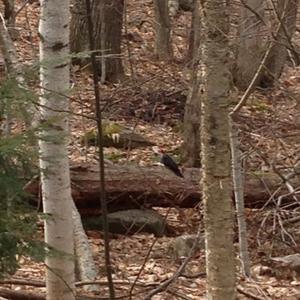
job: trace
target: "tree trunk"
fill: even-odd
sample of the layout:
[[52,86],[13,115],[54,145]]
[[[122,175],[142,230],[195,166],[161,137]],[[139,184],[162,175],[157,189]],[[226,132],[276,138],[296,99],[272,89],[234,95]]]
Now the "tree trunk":
[[3,0],[4,6],[4,18],[8,29],[12,39],[14,40],[17,38],[18,32],[16,31],[15,24],[15,1],[13,0]]
[[[235,83],[241,89],[246,89],[257,70],[266,51],[266,47],[267,43],[264,42],[266,34],[264,31],[268,23],[264,19],[264,1],[260,0],[249,0],[245,1],[246,5],[242,7],[242,12],[240,30],[240,46],[238,52],[236,67],[234,71]],[[296,54],[296,51],[291,40],[296,28],[297,10],[299,4],[299,0],[279,0],[276,8],[273,2],[273,14],[278,21],[273,22],[271,30],[274,28],[271,38],[274,42],[264,65],[264,71],[257,77],[256,84],[264,88],[273,86],[274,82],[279,79],[287,59],[287,48]]]
[[[24,80],[20,63],[18,62],[16,50],[13,41],[3,20],[0,20],[0,40],[1,58],[1,62],[5,61],[5,66],[1,64],[1,73],[0,77],[3,78],[6,76],[8,78],[15,78],[17,83],[22,84]],[[11,99],[7,99],[7,97],[2,97],[1,102],[1,114],[0,116],[1,120],[0,124],[1,130],[6,137],[11,136],[12,114],[13,107]],[[9,73],[6,75],[5,73]]]
[[194,1],[193,4],[192,16],[190,33],[189,38],[189,43],[188,47],[187,58],[186,57],[187,62],[196,62],[196,59],[198,51],[200,44],[200,26],[201,26],[199,6],[199,1]]
[[266,60],[265,67],[265,71],[260,81],[260,87],[268,87],[273,86],[274,82],[278,80],[281,75],[282,71],[287,60],[287,48],[293,48],[291,40],[296,28],[297,12],[298,10],[299,0],[279,0],[277,6],[278,7],[274,7],[274,12],[277,17],[277,22],[279,29],[275,35],[275,41],[268,56]]
[[[241,12],[239,28],[239,44],[236,65],[234,72],[234,78],[236,86],[240,89],[247,89],[247,88],[255,74],[260,64],[265,51],[265,47],[264,36],[266,28],[265,27],[262,20],[258,16],[264,19],[264,0],[245,0],[246,7],[241,3]],[[249,8],[250,8],[257,13],[255,15]]]
[[55,0],[49,1],[41,0],[41,15],[39,28],[40,40],[40,73],[41,87],[40,108],[42,129],[39,136],[41,178],[43,205],[45,216],[45,242],[55,251],[46,257],[46,274],[47,300],[75,300],[74,287],[74,255],[72,216],[72,203],[68,154],[67,148],[68,144],[68,115],[61,112],[68,111],[68,98],[64,95],[68,93],[70,76],[69,71],[69,0]]
[[[120,81],[124,76],[124,72],[122,64],[121,51],[121,42],[123,18],[124,0],[115,0],[111,1],[107,0],[94,0],[91,2],[95,49],[99,50],[98,69],[101,75],[101,81],[116,82]],[[75,54],[85,52],[89,49],[85,0],[75,0],[72,12],[71,27],[71,35],[70,42],[71,52]],[[75,56],[73,61],[82,65],[87,63],[87,60]]]
[[171,17],[175,17],[177,15],[179,8],[179,0],[168,0],[168,6],[169,14]]
[[[88,238],[83,227],[81,218],[79,213],[74,203],[72,203],[72,215],[74,231],[74,247],[77,265],[79,273],[79,277],[81,281],[91,281],[96,280],[98,273],[92,254],[92,252],[89,243]],[[100,290],[99,285],[87,285],[83,287],[85,291],[90,292],[99,292]]]
[[4,6],[4,18],[8,23],[9,25],[12,18],[14,21],[14,8],[15,4],[14,2],[16,1],[12,0],[3,0]]
[[199,91],[201,87],[200,83],[201,79],[201,71],[197,63],[193,66],[192,75],[192,81],[188,98],[187,98],[185,106],[184,119],[184,133],[183,138],[184,140],[182,148],[183,164],[184,162],[185,167],[200,167],[200,154],[201,150],[200,135],[201,113],[201,95],[200,91]]
[[202,100],[203,116],[201,130],[203,176],[202,183],[203,191],[206,252],[207,291],[208,299],[221,300],[235,299],[235,258],[233,238],[233,210],[231,196],[231,181],[228,112],[230,100],[231,76],[229,68],[229,45],[228,41],[229,21],[226,1],[212,0],[204,2],[202,20],[204,33],[203,58],[205,81],[205,93]]
[[189,94],[186,101],[184,113],[184,131],[183,138],[184,140],[182,148],[182,156],[185,167],[201,167],[200,157],[201,148],[200,137],[201,109],[200,85],[202,78],[201,68],[199,68],[200,54],[199,48],[200,44],[200,11],[199,2],[195,0],[194,4],[192,20],[192,26],[190,35],[193,35],[192,42],[190,37],[189,53],[188,58],[191,54],[191,65],[192,69],[191,74],[192,74]]
[[170,60],[173,56],[173,52],[171,42],[171,29],[169,13],[168,4],[168,0],[154,0],[153,3],[154,3],[155,25],[155,35],[156,33],[155,42],[155,54],[159,60]]
[[[8,77],[15,79],[20,89],[24,89],[25,94],[27,85],[24,76],[22,66],[18,60],[17,53],[13,41],[5,25],[1,20],[0,25],[0,48],[5,62]],[[35,127],[37,123],[37,111],[32,104],[31,100],[26,101],[24,100],[22,104],[20,103],[21,112],[24,119],[25,124],[27,128]],[[13,109],[10,104],[11,101],[4,98],[3,97],[2,102],[4,115],[3,118],[4,124],[3,128],[4,134],[9,135],[11,123],[10,116],[11,109]],[[1,63],[0,65],[0,77],[3,78]]]

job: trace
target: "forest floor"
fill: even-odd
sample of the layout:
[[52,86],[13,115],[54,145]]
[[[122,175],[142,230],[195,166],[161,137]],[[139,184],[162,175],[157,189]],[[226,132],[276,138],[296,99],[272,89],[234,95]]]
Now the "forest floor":
[[[124,40],[123,51],[127,79],[118,84],[100,85],[101,101],[105,107],[104,114],[105,118],[131,128],[178,158],[182,141],[181,134],[185,100],[188,93],[190,71],[185,58],[187,51],[190,17],[190,13],[181,13],[174,19],[173,42],[175,58],[172,62],[158,62],[154,56],[153,14],[150,0],[128,0],[127,35],[123,35]],[[269,172],[274,165],[283,172],[294,166],[298,159],[300,143],[299,135],[300,125],[300,69],[287,66],[282,77],[273,89],[254,92],[239,116],[240,139],[245,159],[246,171]],[[144,263],[144,269],[140,275],[133,299],[142,299],[155,285],[171,277],[181,264],[168,256],[167,250],[171,237],[156,238],[152,235],[139,233],[131,236],[115,236],[111,242],[111,252],[116,291],[118,296],[126,295]],[[297,210],[281,210],[286,215],[269,208],[264,210],[256,209],[247,209],[248,238],[253,269],[261,266],[266,257],[288,255],[299,251],[299,246],[295,245],[282,230],[286,229],[292,236],[299,245],[297,223],[283,229],[280,224],[290,213],[297,214]],[[82,115],[94,116],[94,97],[91,73],[73,66],[72,71],[72,81],[73,85],[71,106],[74,114],[71,119],[71,138],[70,153],[72,162],[96,162],[96,148],[81,145],[81,137],[88,131],[95,128],[93,121],[86,119]],[[290,274],[286,276],[255,272],[252,279],[246,279],[239,275],[239,288],[238,299],[300,299],[300,282]],[[35,1],[22,10],[17,19],[20,36],[15,43],[21,62],[26,66],[36,65],[38,58],[38,23],[39,5]],[[192,278],[185,276],[179,278],[166,290],[151,299],[204,299],[206,282],[205,277]],[[173,209],[168,214],[167,222],[175,228],[178,235],[185,233],[195,233],[202,218],[198,209]],[[108,147],[105,151],[105,157],[119,164],[153,165],[155,161],[151,148],[125,151]],[[28,280],[44,280],[45,266],[24,257],[21,267],[13,277]],[[99,232],[88,231],[90,242],[97,265],[103,270],[104,260],[103,241]],[[194,274],[205,271],[205,251],[199,251],[190,261],[184,274]],[[44,293],[46,288],[28,287],[13,285],[7,285],[12,289],[33,291],[37,293]],[[104,287],[99,299],[106,299],[108,292]],[[148,252],[154,242],[154,247],[147,261],[145,261]],[[157,208],[160,213],[166,214],[167,209]],[[105,276],[100,272],[99,280],[105,280]],[[132,55],[129,60],[128,49]],[[19,6],[22,1],[16,1]]]

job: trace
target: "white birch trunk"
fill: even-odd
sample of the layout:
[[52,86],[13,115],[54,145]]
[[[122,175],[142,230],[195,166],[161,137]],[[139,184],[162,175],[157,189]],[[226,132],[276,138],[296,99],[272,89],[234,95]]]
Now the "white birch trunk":
[[[75,252],[80,279],[82,281],[89,281],[96,280],[98,273],[92,254],[88,239],[83,227],[80,215],[74,203],[72,203],[72,215],[74,230],[74,238]],[[83,288],[88,292],[99,292],[100,290],[99,285],[87,285]]]
[[68,98],[64,96],[69,89],[69,0],[55,0],[49,1],[41,0],[41,13],[39,30],[40,36],[40,77],[42,90],[40,113],[40,123],[44,126],[40,134],[39,146],[40,150],[40,164],[44,213],[46,214],[45,227],[45,240],[48,245],[59,252],[46,258],[47,271],[46,276],[47,300],[75,300],[74,287],[74,270],[72,213],[69,165],[67,148],[68,142],[68,116],[64,111],[68,110]]

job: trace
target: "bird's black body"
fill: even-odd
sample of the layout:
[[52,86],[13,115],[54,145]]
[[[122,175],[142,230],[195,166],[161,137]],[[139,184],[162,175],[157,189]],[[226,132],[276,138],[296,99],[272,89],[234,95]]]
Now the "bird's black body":
[[160,162],[167,168],[172,171],[172,172],[178,176],[183,178],[183,176],[179,168],[178,167],[177,163],[174,161],[172,157],[167,154],[163,153],[162,152]]

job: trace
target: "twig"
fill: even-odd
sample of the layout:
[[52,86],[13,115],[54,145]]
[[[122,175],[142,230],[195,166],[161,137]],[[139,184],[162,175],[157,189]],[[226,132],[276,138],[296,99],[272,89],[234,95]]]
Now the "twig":
[[246,90],[238,104],[235,107],[229,115],[232,117],[234,117],[240,110],[245,104],[247,100],[251,94],[258,78],[260,75],[263,69],[267,58],[272,48],[273,44],[274,43],[270,42],[268,47],[255,74],[252,79]]
[[[286,26],[283,21],[285,21],[283,20],[291,17],[287,14],[291,12],[287,12],[288,2],[293,0],[289,0],[284,2],[285,6],[283,10],[281,17],[279,13],[279,12],[276,8],[276,6],[273,0],[271,0],[272,7],[276,17],[280,25],[288,43],[289,49],[290,50],[293,52],[296,58],[297,64],[298,65],[300,61],[299,54],[297,50],[295,48],[292,42],[291,36],[289,35],[288,30]],[[287,49],[287,47],[285,44],[284,47],[285,45]],[[297,7],[293,8],[296,9],[296,8]]]
[[286,219],[288,220],[283,221],[283,225],[291,224],[296,223],[300,221],[300,216],[295,217],[290,219]]
[[206,272],[197,272],[199,273],[191,274],[181,274],[180,277],[184,277],[189,279],[193,279],[206,276]]
[[[143,271],[146,264],[154,246],[157,241],[157,237],[152,243],[150,247],[142,265],[131,287],[129,292],[129,296],[128,296],[130,300],[132,299],[133,293],[134,288],[137,283],[138,280],[142,272]],[[164,217],[165,224],[166,224],[166,220],[171,208],[170,207]]]
[[[272,1],[272,5],[274,8],[275,14],[279,22],[279,26],[275,34],[273,30],[272,30],[263,17],[254,9],[245,2],[245,0],[240,0],[243,6],[253,13],[257,18],[260,21],[267,27],[270,33],[274,43],[283,45],[284,46],[295,54],[297,60],[298,62],[299,56],[299,52],[295,49],[287,32],[285,24],[283,24],[282,19],[283,21],[285,10],[283,13],[281,18],[275,8],[274,4]],[[284,31],[286,37],[288,41],[288,45],[285,43],[280,43],[278,40],[278,32],[280,28],[281,27],[282,27]]]
[[176,272],[173,275],[173,276],[168,279],[161,284],[156,288],[154,289],[149,293],[145,296],[144,300],[151,300],[152,297],[157,294],[163,291],[172,283],[177,280],[177,279],[181,274],[184,270],[187,264],[191,258],[194,251],[195,250],[200,238],[201,232],[201,227],[199,223],[197,235],[195,240],[190,250],[189,255],[185,258],[183,262]]
[[284,242],[288,243],[285,238],[285,236],[287,236],[293,244],[295,246],[297,246],[297,244],[294,238],[293,237],[285,228],[281,217],[279,213],[277,216],[278,220],[278,223],[282,231],[281,232],[281,237]]
[[27,0],[25,1],[24,1],[15,13],[14,15],[15,19],[17,16],[24,8],[30,1],[31,0]]
[[170,289],[167,291],[170,295],[171,294],[179,298],[186,300],[192,300],[195,298],[192,298],[184,294],[183,293],[178,291],[179,290]]
[[237,291],[246,296],[256,300],[266,300],[266,298],[261,297],[254,294],[248,291],[244,290],[241,286],[237,286]]

